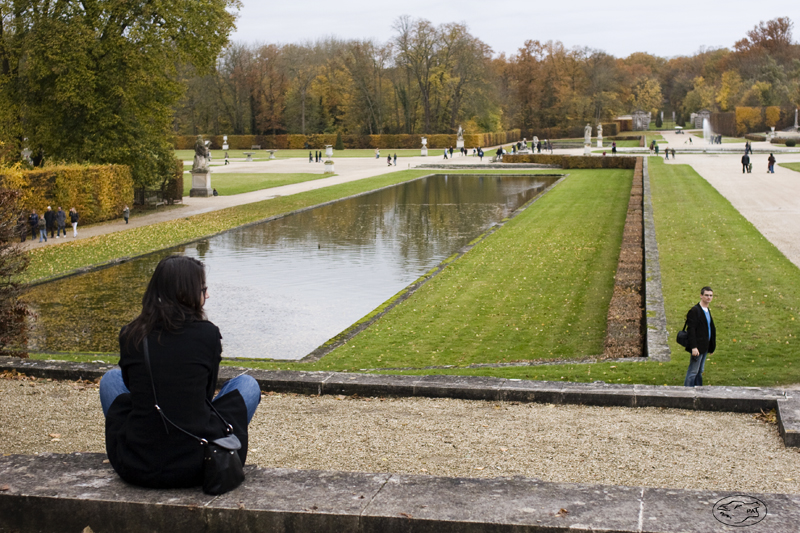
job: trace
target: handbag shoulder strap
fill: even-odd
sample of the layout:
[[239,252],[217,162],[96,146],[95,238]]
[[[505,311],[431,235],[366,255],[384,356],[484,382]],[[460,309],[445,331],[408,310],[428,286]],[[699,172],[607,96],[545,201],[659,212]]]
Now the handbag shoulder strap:
[[[182,428],[170,420],[163,411],[159,405],[150,362],[148,340],[146,335],[143,341],[144,360],[149,374],[155,402],[155,407],[161,418],[164,424],[165,430],[168,434],[168,428],[167,424],[171,425],[185,434],[199,441],[203,445],[208,444],[208,440],[195,435]],[[226,427],[226,434],[231,434],[234,428],[223,418],[210,401],[206,397],[206,402],[225,425]]]

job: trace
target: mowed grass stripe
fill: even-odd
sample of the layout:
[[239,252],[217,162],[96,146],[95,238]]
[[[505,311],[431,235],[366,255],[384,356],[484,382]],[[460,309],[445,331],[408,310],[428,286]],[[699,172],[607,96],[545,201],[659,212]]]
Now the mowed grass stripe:
[[683,325],[686,311],[699,301],[699,289],[705,285],[711,286],[715,293],[712,311],[717,329],[717,351],[706,363],[705,382],[712,384],[767,386],[800,382],[800,271],[720,194],[688,165],[667,165],[659,158],[649,158],[650,172],[663,287],[673,361],[685,370],[689,355],[674,341],[674,335]]
[[560,184],[529,208],[486,239],[362,333],[312,366],[317,369],[356,370],[365,368],[420,367],[431,365],[462,365],[560,357],[581,357],[602,353],[606,315],[612,291],[633,171],[623,170],[575,170]]
[[[309,173],[213,173],[212,185],[221,196],[226,196],[239,194],[298,183],[332,177],[333,174],[323,174],[321,168],[319,173],[315,174]],[[192,185],[192,179],[190,174],[184,174],[184,185],[183,196],[189,196]]]

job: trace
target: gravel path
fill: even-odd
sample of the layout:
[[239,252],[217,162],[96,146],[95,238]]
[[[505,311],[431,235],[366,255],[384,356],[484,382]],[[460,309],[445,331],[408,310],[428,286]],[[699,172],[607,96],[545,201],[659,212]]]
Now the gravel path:
[[[713,489],[752,492],[800,493],[800,450],[784,448],[775,425],[746,414],[700,412],[651,408],[640,409],[483,402],[442,399],[395,399],[265,394],[251,426],[250,463],[266,467],[403,473],[472,477],[525,476],[553,482],[575,482],[691,489]],[[31,453],[104,452],[103,425],[96,384],[0,378],[0,453]]]

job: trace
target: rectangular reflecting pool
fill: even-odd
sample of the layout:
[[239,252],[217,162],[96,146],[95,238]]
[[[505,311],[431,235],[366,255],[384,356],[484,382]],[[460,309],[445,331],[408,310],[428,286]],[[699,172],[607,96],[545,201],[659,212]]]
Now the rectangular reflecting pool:
[[209,239],[143,257],[120,265],[31,287],[26,296],[39,317],[30,327],[29,350],[37,352],[118,352],[118,330],[140,312],[142,295],[158,261],[168,254],[183,254],[200,259],[206,266],[210,298],[206,304],[207,315],[222,331],[224,356],[297,360],[335,336],[522,205],[542,193],[558,176],[459,175],[434,175],[256,225],[246,226]]

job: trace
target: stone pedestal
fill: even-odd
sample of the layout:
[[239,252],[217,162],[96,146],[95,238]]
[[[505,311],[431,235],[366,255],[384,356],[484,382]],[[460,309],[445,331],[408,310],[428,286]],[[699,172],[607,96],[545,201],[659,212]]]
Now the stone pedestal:
[[428,150],[426,146],[423,146],[421,149],[421,156],[427,156],[428,154]]
[[591,144],[585,144],[584,151],[584,155],[587,156],[591,156]]
[[213,190],[210,183],[211,172],[192,172],[192,187],[190,190],[190,197],[208,197],[213,196]]
[[324,162],[324,173],[327,174],[334,174],[334,162],[330,160]]
[[268,150],[270,154],[270,155],[269,159],[271,160],[276,159],[275,154],[276,150]]
[[603,148],[603,139],[602,137],[598,137],[597,140],[597,148]]
[[254,154],[254,152],[243,152],[243,153],[246,157],[246,162],[251,162],[253,161],[252,157]]
[[457,142],[457,148],[462,149],[460,148],[464,148],[465,144],[463,139],[458,139]]

